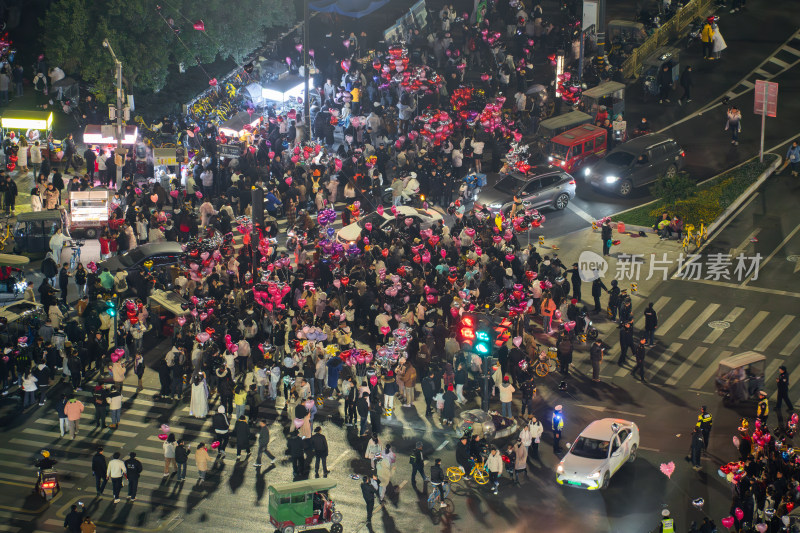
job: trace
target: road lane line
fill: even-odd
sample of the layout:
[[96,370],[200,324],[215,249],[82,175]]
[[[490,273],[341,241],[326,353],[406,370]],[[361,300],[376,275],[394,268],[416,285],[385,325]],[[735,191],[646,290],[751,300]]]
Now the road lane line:
[[679,307],[661,326],[656,332],[663,338],[670,329],[689,311],[696,302],[693,300],[685,300]]
[[780,50],[783,50],[797,56],[800,56],[800,50],[798,50],[788,45],[786,45]]
[[330,470],[334,467],[346,456],[347,456],[350,450],[345,450],[338,456],[337,457],[335,461],[330,465],[329,470]]
[[666,382],[666,386],[674,386],[694,365],[703,355],[707,350],[709,348],[700,346],[696,348],[692,352],[677,369]]
[[761,352],[767,349],[777,338],[790,323],[794,320],[795,316],[791,315],[784,315],[778,322],[760,342],[755,346],[754,351]]
[[444,440],[435,450],[437,452],[441,451],[443,449],[447,446],[449,441],[448,440]]
[[783,356],[788,356],[792,354],[800,345],[800,332],[798,332],[787,345],[783,348],[779,354]]
[[742,330],[729,344],[730,347],[739,348],[746,339],[748,336],[752,334],[765,319],[769,315],[769,311],[759,311],[757,314]]
[[688,340],[691,336],[695,334],[700,327],[706,324],[706,322],[717,310],[721,305],[714,303],[707,306],[708,307],[680,334],[679,338],[683,340]]
[[[744,286],[734,283],[700,279],[686,279],[677,277],[679,280],[693,283],[697,283],[720,287],[749,291],[753,292],[785,296],[795,298],[800,298],[800,293],[755,286]],[[673,279],[677,278],[673,275]]]
[[725,350],[727,351],[722,351],[713,364],[708,366],[689,387],[691,389],[701,389],[706,383],[716,372],[720,361],[731,356],[734,352]]
[[683,344],[675,342],[670,345],[661,355],[656,361],[649,369],[645,365],[645,372],[646,374],[650,369],[651,373],[651,380],[657,375],[660,370],[666,363],[669,360],[675,355],[675,353],[683,347]]
[[593,217],[587,212],[581,208],[577,206],[572,202],[568,202],[567,207],[570,210],[578,216],[590,224],[598,220]]
[[736,258],[751,242],[760,232],[761,228],[760,227],[753,230],[736,248],[732,248],[730,251],[731,258]]
[[747,285],[751,279],[757,272],[759,270],[763,269],[770,260],[789,242],[800,229],[800,225],[799,223],[769,255],[765,260],[760,263],[757,271],[749,275],[745,281],[740,285],[742,286]]
[[[703,341],[705,343],[711,344],[717,341],[722,334],[727,330],[724,329],[713,329],[709,334]],[[735,307],[722,321],[732,324],[741,314],[745,309],[741,307]]]

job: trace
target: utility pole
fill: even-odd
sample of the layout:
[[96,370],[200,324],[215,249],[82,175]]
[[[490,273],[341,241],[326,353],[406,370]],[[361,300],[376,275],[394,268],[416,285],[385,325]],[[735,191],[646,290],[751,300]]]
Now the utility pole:
[[304,14],[303,37],[304,67],[304,113],[303,113],[305,128],[305,140],[311,139],[310,106],[310,60],[309,47],[310,23],[309,0],[304,0]]
[[606,27],[605,19],[606,15],[606,0],[599,0],[598,4],[597,21],[597,58],[599,63],[605,62],[606,51],[605,53]]
[[[125,151],[121,143],[125,137],[125,122],[130,109],[125,106],[125,96],[123,87],[122,64],[115,54],[108,40],[104,39],[102,44],[110,52],[115,63],[116,95],[116,107],[113,113],[116,117],[115,132],[115,136],[117,140],[117,145],[115,153],[116,175],[116,184],[118,189],[121,185],[123,169],[125,158]],[[121,160],[116,160],[118,155]]]

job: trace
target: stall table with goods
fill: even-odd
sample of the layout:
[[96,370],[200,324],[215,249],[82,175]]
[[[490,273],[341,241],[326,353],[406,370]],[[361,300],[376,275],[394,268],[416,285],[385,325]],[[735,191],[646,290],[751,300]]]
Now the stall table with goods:
[[[52,162],[56,152],[56,147],[48,141],[52,135],[53,113],[49,111],[35,111],[15,110],[9,112],[0,119],[0,125],[3,131],[3,137],[10,136],[16,142],[21,135],[25,136],[29,145],[33,145],[36,141],[40,142],[43,158],[49,157]],[[7,169],[12,172],[16,167],[17,155],[12,155],[9,159]],[[59,156],[55,161],[61,158]]]

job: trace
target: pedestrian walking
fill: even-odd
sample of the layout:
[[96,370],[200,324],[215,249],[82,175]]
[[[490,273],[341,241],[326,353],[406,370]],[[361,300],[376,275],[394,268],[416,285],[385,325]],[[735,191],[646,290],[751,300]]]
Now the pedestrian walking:
[[527,447],[523,444],[522,440],[518,438],[513,447],[515,461],[513,466],[514,470],[514,479],[517,485],[519,485],[519,476],[524,473],[526,480],[528,479],[527,465],[528,453]]
[[105,422],[107,406],[107,395],[105,389],[100,385],[98,385],[94,388],[92,400],[94,404],[95,410],[94,418],[95,428],[107,428],[106,422]]
[[553,434],[553,450],[555,454],[561,453],[560,441],[563,429],[563,419],[562,406],[560,405],[555,406],[551,421],[551,427]]
[[207,473],[209,468],[208,467],[210,459],[207,447],[205,443],[199,443],[196,449],[195,456],[196,465],[198,469],[198,473],[199,479],[198,483],[201,487],[205,482]]
[[177,469],[175,458],[176,439],[174,434],[170,433],[167,439],[163,444],[164,466],[164,470],[163,477],[168,477],[171,473],[171,468],[173,465]]
[[704,442],[703,450],[707,450],[710,436],[710,432],[713,424],[713,418],[705,405],[703,405],[698,416],[696,427],[701,431]]
[[121,418],[121,412],[123,399],[122,398],[121,388],[119,389],[113,389],[110,394],[107,400],[108,401],[111,419],[110,428],[118,429]]
[[438,391],[438,387],[436,383],[434,370],[430,370],[428,376],[423,379],[421,386],[426,405],[425,416],[430,416],[433,411],[433,407],[434,399]]
[[678,104],[681,106],[684,100],[687,103],[691,102],[691,90],[693,86],[692,67],[691,65],[687,65],[681,74],[679,81],[682,88],[683,88],[683,92],[682,96],[678,100]]
[[184,482],[186,478],[189,450],[186,446],[184,440],[179,439],[175,448],[175,461],[177,469],[177,482]]
[[592,381],[596,382],[600,382],[600,363],[602,362],[604,353],[604,348],[600,339],[596,339],[590,348],[590,360],[592,367]]
[[270,439],[270,432],[266,420],[260,419],[257,425],[258,429],[257,444],[257,452],[256,461],[254,465],[256,468],[261,466],[262,453],[265,453],[270,459],[273,465],[276,461],[275,456],[269,452],[268,447]]
[[626,322],[619,331],[620,343],[620,356],[617,364],[621,367],[625,364],[628,349],[631,349],[632,352],[635,351],[633,329],[630,322]]
[[92,472],[96,481],[96,493],[99,497],[103,492],[107,482],[107,464],[105,456],[103,454],[103,446],[97,446],[95,454],[92,459]]
[[612,242],[612,229],[610,225],[610,221],[607,220],[603,222],[601,228],[601,238],[602,242],[603,256],[608,256]]
[[212,425],[214,433],[219,442],[217,459],[224,459],[226,454],[225,451],[230,437],[229,433],[230,429],[230,423],[225,413],[225,407],[221,404],[218,408],[217,412],[212,419]]
[[50,382],[53,376],[52,371],[43,358],[40,363],[35,366],[32,371],[33,376],[36,378],[36,383],[39,402],[39,406],[44,406],[46,397]]
[[796,177],[800,171],[800,145],[798,145],[798,140],[794,140],[787,150],[786,156],[782,165],[778,172],[782,172],[787,166],[792,165],[791,175]]
[[137,388],[137,392],[143,390],[143,378],[145,367],[144,359],[142,353],[137,353],[134,359],[133,369],[138,381]]
[[703,437],[703,434],[700,428],[694,427],[692,434],[692,438],[690,448],[690,454],[689,459],[695,471],[699,471],[701,467],[700,464],[702,454],[707,445]]
[[366,507],[367,515],[366,519],[367,523],[371,523],[375,502],[375,498],[378,494],[378,490],[375,489],[372,482],[377,481],[377,477],[374,473],[372,476],[363,476],[361,487],[362,494]]
[[81,414],[84,410],[84,405],[79,401],[71,397],[63,409],[68,419],[69,423],[69,432],[72,439],[73,439],[77,436],[79,429],[79,423]]
[[529,445],[527,445],[528,451],[528,457],[537,461],[543,466],[544,466],[539,453],[539,446],[543,432],[543,424],[534,416],[530,416],[526,427],[529,431],[531,440]]
[[59,420],[60,437],[63,437],[69,429],[69,420],[66,414],[65,409],[68,402],[68,398],[66,394],[62,394],[60,399],[56,402],[55,407]]
[[246,452],[246,456],[250,456],[250,429],[245,416],[241,414],[234,426],[234,435],[236,439],[236,445],[237,453],[236,457],[237,461],[241,459],[242,450]]
[[369,392],[362,392],[360,397],[356,402],[356,411],[360,420],[360,436],[367,436],[366,430],[368,418],[369,408],[369,402],[368,400],[369,396]]
[[714,31],[712,26],[713,16],[707,19],[701,32],[701,39],[704,59],[713,60],[714,58],[712,54],[713,44],[713,37]]
[[728,47],[716,23],[711,26],[714,29],[714,33],[712,37],[712,50],[715,59],[719,60],[722,51]]
[[616,322],[620,301],[621,290],[619,287],[618,282],[615,278],[611,283],[611,288],[608,292],[609,295],[607,309],[608,315],[610,319]]
[[634,348],[635,365],[630,374],[635,377],[637,371],[639,372],[641,381],[644,383],[646,382],[644,374],[644,370],[646,353],[646,340],[643,336],[639,342]]
[[37,379],[30,369],[26,369],[22,375],[22,379],[23,405],[23,410],[36,403]]
[[739,109],[735,106],[731,106],[726,113],[727,120],[725,128],[725,131],[731,131],[732,138],[731,143],[738,146],[738,138],[742,128],[741,123],[742,115]]
[[562,335],[556,346],[557,350],[557,357],[559,364],[559,372],[565,377],[569,377],[569,367],[572,362],[573,356],[573,345],[568,336],[566,335]]
[[644,311],[645,323],[644,327],[646,344],[649,348],[655,346],[654,335],[656,329],[658,325],[658,316],[653,306],[654,305],[651,301],[648,306]]
[[296,481],[305,478],[306,465],[305,452],[305,448],[303,440],[300,436],[298,431],[295,429],[290,434],[287,440],[287,446],[293,469],[293,480]]
[[111,480],[114,500],[113,501],[114,504],[119,503],[120,499],[120,495],[123,483],[123,479],[126,474],[126,468],[124,462],[120,459],[121,455],[120,452],[115,452],[108,463],[106,473],[106,480]]
[[490,453],[486,459],[485,465],[489,473],[489,481],[492,486],[492,491],[494,495],[498,495],[499,479],[503,471],[504,465],[501,455],[496,447],[492,446]]
[[779,373],[776,379],[778,396],[777,398],[776,411],[780,417],[781,404],[785,402],[787,409],[791,412],[793,409],[792,403],[788,396],[788,392],[789,388],[787,367],[782,364],[779,368]]
[[418,472],[421,475],[423,482],[428,481],[424,471],[424,467],[425,457],[423,451],[423,444],[421,441],[417,441],[415,447],[410,456],[409,459],[412,469],[411,479],[412,485],[416,485],[416,477]]
[[380,455],[382,449],[380,441],[377,434],[374,434],[370,439],[368,443],[366,448],[364,457],[370,460],[371,469],[375,469],[375,463],[376,457]]
[[661,69],[658,74],[657,80],[659,88],[659,104],[670,102],[669,98],[673,83],[674,83],[672,71],[673,67],[671,62],[668,61],[661,66]]
[[315,477],[319,479],[319,467],[321,461],[323,468],[323,477],[328,477],[329,471],[327,466],[328,448],[327,438],[322,434],[322,430],[321,426],[316,426],[314,435],[310,439],[315,461]]
[[128,493],[127,498],[132,501],[135,501],[138,489],[139,478],[143,470],[143,465],[136,457],[136,452],[130,452],[129,457],[125,462],[126,477],[128,482]]
[[603,290],[607,293],[609,292],[607,287],[604,284],[601,278],[595,278],[592,283],[592,295],[594,302],[594,313],[600,313],[602,310],[600,301],[600,297]]

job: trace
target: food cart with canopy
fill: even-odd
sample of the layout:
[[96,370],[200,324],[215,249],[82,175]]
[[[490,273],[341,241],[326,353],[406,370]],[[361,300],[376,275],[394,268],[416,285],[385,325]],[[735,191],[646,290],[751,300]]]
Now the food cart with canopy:
[[13,232],[14,242],[13,251],[18,254],[35,255],[44,255],[50,250],[49,241],[57,229],[62,227],[62,218],[61,209],[24,213],[20,213],[17,217]]
[[593,117],[597,117],[600,106],[605,106],[609,114],[609,119],[613,120],[613,118],[619,114],[624,114],[625,104],[624,98],[625,94],[625,84],[612,81],[605,81],[594,87],[582,92],[581,101],[581,106],[584,111]]
[[52,111],[37,111],[15,110],[6,113],[0,120],[4,136],[13,130],[24,133],[30,142],[41,139],[42,141],[48,138],[52,132],[53,116]]
[[240,111],[229,119],[219,126],[219,132],[232,139],[237,140],[251,132],[257,126],[261,120],[261,116],[256,113],[251,114],[246,111]]
[[308,480],[278,484],[269,486],[269,502],[268,507],[269,521],[278,533],[295,533],[298,529],[313,528],[317,529],[324,524],[330,524],[329,533],[342,533],[343,529],[342,520],[342,514],[335,509],[335,505],[330,495],[330,490],[336,487],[337,483],[328,479],[310,479]]
[[[304,98],[304,79],[296,75],[288,75],[280,79],[275,80],[265,84],[262,89],[262,95],[265,100],[277,102],[288,109],[300,99]],[[314,90],[313,76],[309,80],[309,90]]]

